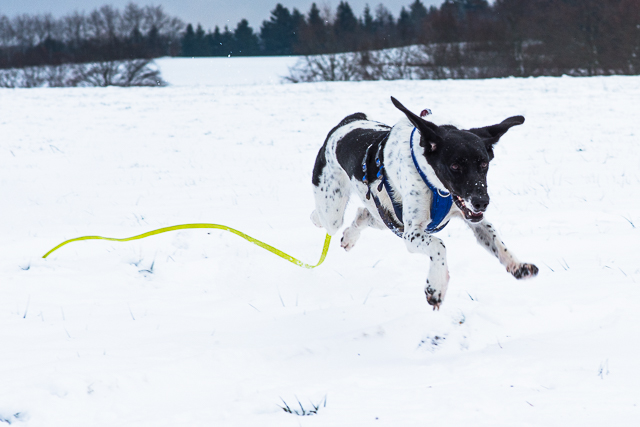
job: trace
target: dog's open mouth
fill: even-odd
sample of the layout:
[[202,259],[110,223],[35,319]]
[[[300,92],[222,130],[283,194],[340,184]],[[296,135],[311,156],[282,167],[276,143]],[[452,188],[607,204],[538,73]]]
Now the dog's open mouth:
[[462,212],[466,220],[473,222],[480,222],[483,218],[483,213],[481,212],[476,213],[467,207],[463,199],[460,197],[452,193],[453,199],[458,207]]

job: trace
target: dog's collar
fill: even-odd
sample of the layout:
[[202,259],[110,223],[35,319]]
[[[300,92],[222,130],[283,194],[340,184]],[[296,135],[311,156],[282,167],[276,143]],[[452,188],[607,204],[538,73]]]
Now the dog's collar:
[[449,223],[447,222],[442,225],[440,225],[449,212],[453,204],[453,200],[450,192],[444,192],[433,185],[428,179],[426,175],[419,165],[415,153],[413,141],[416,128],[415,126],[411,133],[410,142],[410,149],[413,162],[416,169],[424,182],[431,191],[432,193],[432,200],[430,212],[431,216],[431,223],[427,226],[426,231],[433,233],[440,231]]

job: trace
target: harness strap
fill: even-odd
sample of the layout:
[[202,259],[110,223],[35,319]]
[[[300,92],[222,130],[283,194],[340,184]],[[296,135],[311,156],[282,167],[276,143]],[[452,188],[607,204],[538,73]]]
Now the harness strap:
[[[391,197],[392,191],[387,179],[384,171],[383,154],[383,149],[388,138],[388,133],[386,137],[375,143],[370,144],[367,148],[361,164],[363,174],[362,181],[367,187],[366,197],[368,201],[373,195],[373,200],[379,214],[385,225],[395,234],[402,238],[404,227],[402,219],[402,205],[398,203]],[[368,176],[368,170],[367,165],[370,161],[370,151],[374,144],[378,144],[375,155],[375,164],[378,170],[373,180],[381,180],[377,187],[377,191],[379,194],[384,186],[392,203],[395,215],[384,206],[376,193],[372,190]]]
[[404,226],[402,223],[398,223],[392,215],[390,211],[385,208],[380,201],[378,196],[372,192],[373,199],[379,214],[385,225],[396,235],[402,239],[404,231]]
[[431,233],[437,232],[443,229],[448,223],[440,225],[451,209],[453,202],[451,193],[442,191],[434,186],[428,179],[425,173],[419,166],[413,145],[414,134],[417,128],[414,127],[411,134],[410,141],[410,146],[412,158],[416,169],[424,182],[431,191],[432,193],[432,202],[430,211],[432,220],[425,230]]
[[[386,177],[386,173],[382,173],[382,183],[384,187],[388,194],[393,206],[394,212],[400,223],[403,223],[402,209],[402,205],[399,203],[392,197],[393,191]],[[381,189],[379,187],[379,192]]]
[[[378,169],[375,179],[381,181],[377,187],[377,192],[380,193],[384,187],[392,204],[393,209],[393,213],[386,208],[375,193],[371,191],[370,182],[367,177],[367,164],[369,160],[370,151],[374,144],[369,145],[366,150],[362,163],[363,178],[362,181],[367,187],[367,200],[372,196],[380,217],[388,228],[401,238],[404,232],[403,216],[402,213],[403,206],[393,198],[394,191],[387,178],[384,168],[384,163],[382,158],[384,146],[388,137],[380,141],[376,151],[375,163]],[[416,128],[414,127],[410,140],[410,148],[413,162],[416,169],[424,182],[432,193],[432,201],[430,211],[431,221],[425,230],[430,233],[435,233],[443,229],[448,223],[441,224],[448,214],[453,204],[453,200],[451,194],[443,191],[435,187],[428,179],[423,170],[419,167],[413,146],[413,139]]]

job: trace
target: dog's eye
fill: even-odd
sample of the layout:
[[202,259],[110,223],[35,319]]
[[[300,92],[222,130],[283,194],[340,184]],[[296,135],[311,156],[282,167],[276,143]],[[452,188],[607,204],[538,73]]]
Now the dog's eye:
[[455,171],[459,171],[460,169],[460,165],[456,163],[452,163],[454,164],[451,164],[450,168]]
[[484,169],[488,168],[488,163],[486,162],[482,162],[480,165],[481,168]]

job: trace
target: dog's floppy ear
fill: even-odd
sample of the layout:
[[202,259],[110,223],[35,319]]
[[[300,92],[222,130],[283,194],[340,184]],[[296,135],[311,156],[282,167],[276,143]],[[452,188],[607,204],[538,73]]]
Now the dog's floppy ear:
[[412,124],[419,130],[421,136],[420,145],[427,148],[428,152],[434,152],[443,141],[436,133],[438,126],[421,118],[410,111],[396,99],[392,95],[391,100],[395,107],[404,113]]
[[501,137],[512,127],[517,125],[521,125],[525,120],[523,116],[514,116],[504,120],[501,123],[480,128],[469,129],[469,132],[473,133],[480,137],[484,142],[492,158],[492,154],[493,145],[498,142]]

